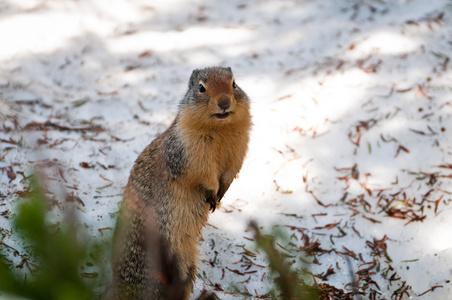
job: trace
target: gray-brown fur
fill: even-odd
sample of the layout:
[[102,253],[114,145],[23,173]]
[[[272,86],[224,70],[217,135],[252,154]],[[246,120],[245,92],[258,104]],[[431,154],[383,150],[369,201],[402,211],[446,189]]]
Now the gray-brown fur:
[[[188,91],[180,102],[177,116],[170,127],[147,146],[136,161],[125,190],[123,203],[115,234],[113,254],[113,265],[114,293],[116,299],[188,299],[197,271],[199,250],[197,246],[203,226],[207,223],[210,209],[214,210],[241,168],[248,146],[251,118],[249,110],[249,100],[245,93],[236,85],[230,68],[213,67],[200,70],[194,70],[190,78]],[[178,296],[168,296],[172,289],[182,291]]]

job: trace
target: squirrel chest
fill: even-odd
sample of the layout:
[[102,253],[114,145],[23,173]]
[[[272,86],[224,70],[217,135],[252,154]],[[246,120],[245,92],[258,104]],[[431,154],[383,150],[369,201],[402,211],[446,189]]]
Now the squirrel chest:
[[183,141],[187,155],[187,168],[184,174],[190,186],[194,187],[201,184],[212,182],[212,189],[216,191],[219,187],[213,181],[219,181],[223,174],[231,170],[239,170],[243,160],[246,150],[242,145],[247,143],[247,133],[218,131],[202,134],[186,134]]

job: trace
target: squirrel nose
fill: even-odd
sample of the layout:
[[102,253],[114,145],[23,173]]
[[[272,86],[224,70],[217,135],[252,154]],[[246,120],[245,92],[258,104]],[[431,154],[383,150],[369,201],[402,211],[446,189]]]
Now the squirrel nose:
[[217,103],[218,107],[223,110],[227,110],[231,105],[231,101],[229,97],[223,96],[222,96]]

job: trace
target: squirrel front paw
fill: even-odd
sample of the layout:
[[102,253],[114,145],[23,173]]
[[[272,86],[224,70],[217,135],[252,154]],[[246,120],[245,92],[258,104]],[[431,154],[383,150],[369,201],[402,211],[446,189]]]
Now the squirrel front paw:
[[205,193],[206,202],[209,204],[210,204],[210,206],[209,210],[212,210],[213,213],[216,209],[218,203],[217,198],[217,197],[214,192],[210,190],[206,190]]

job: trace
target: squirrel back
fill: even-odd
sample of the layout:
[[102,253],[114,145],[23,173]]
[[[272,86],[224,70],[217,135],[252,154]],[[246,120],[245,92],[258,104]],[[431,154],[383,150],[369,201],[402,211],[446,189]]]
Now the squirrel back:
[[248,148],[249,134],[251,126],[250,105],[248,97],[236,84],[230,68],[214,67],[193,71],[189,81],[188,91],[180,102],[177,115],[170,127],[147,146],[137,159],[131,172],[124,194],[124,198],[115,234],[113,253],[113,276],[116,299],[169,299],[172,289],[183,291],[183,299],[188,299],[197,271],[199,250],[197,246],[203,226],[206,224],[210,210],[214,211],[221,199],[240,170]]

